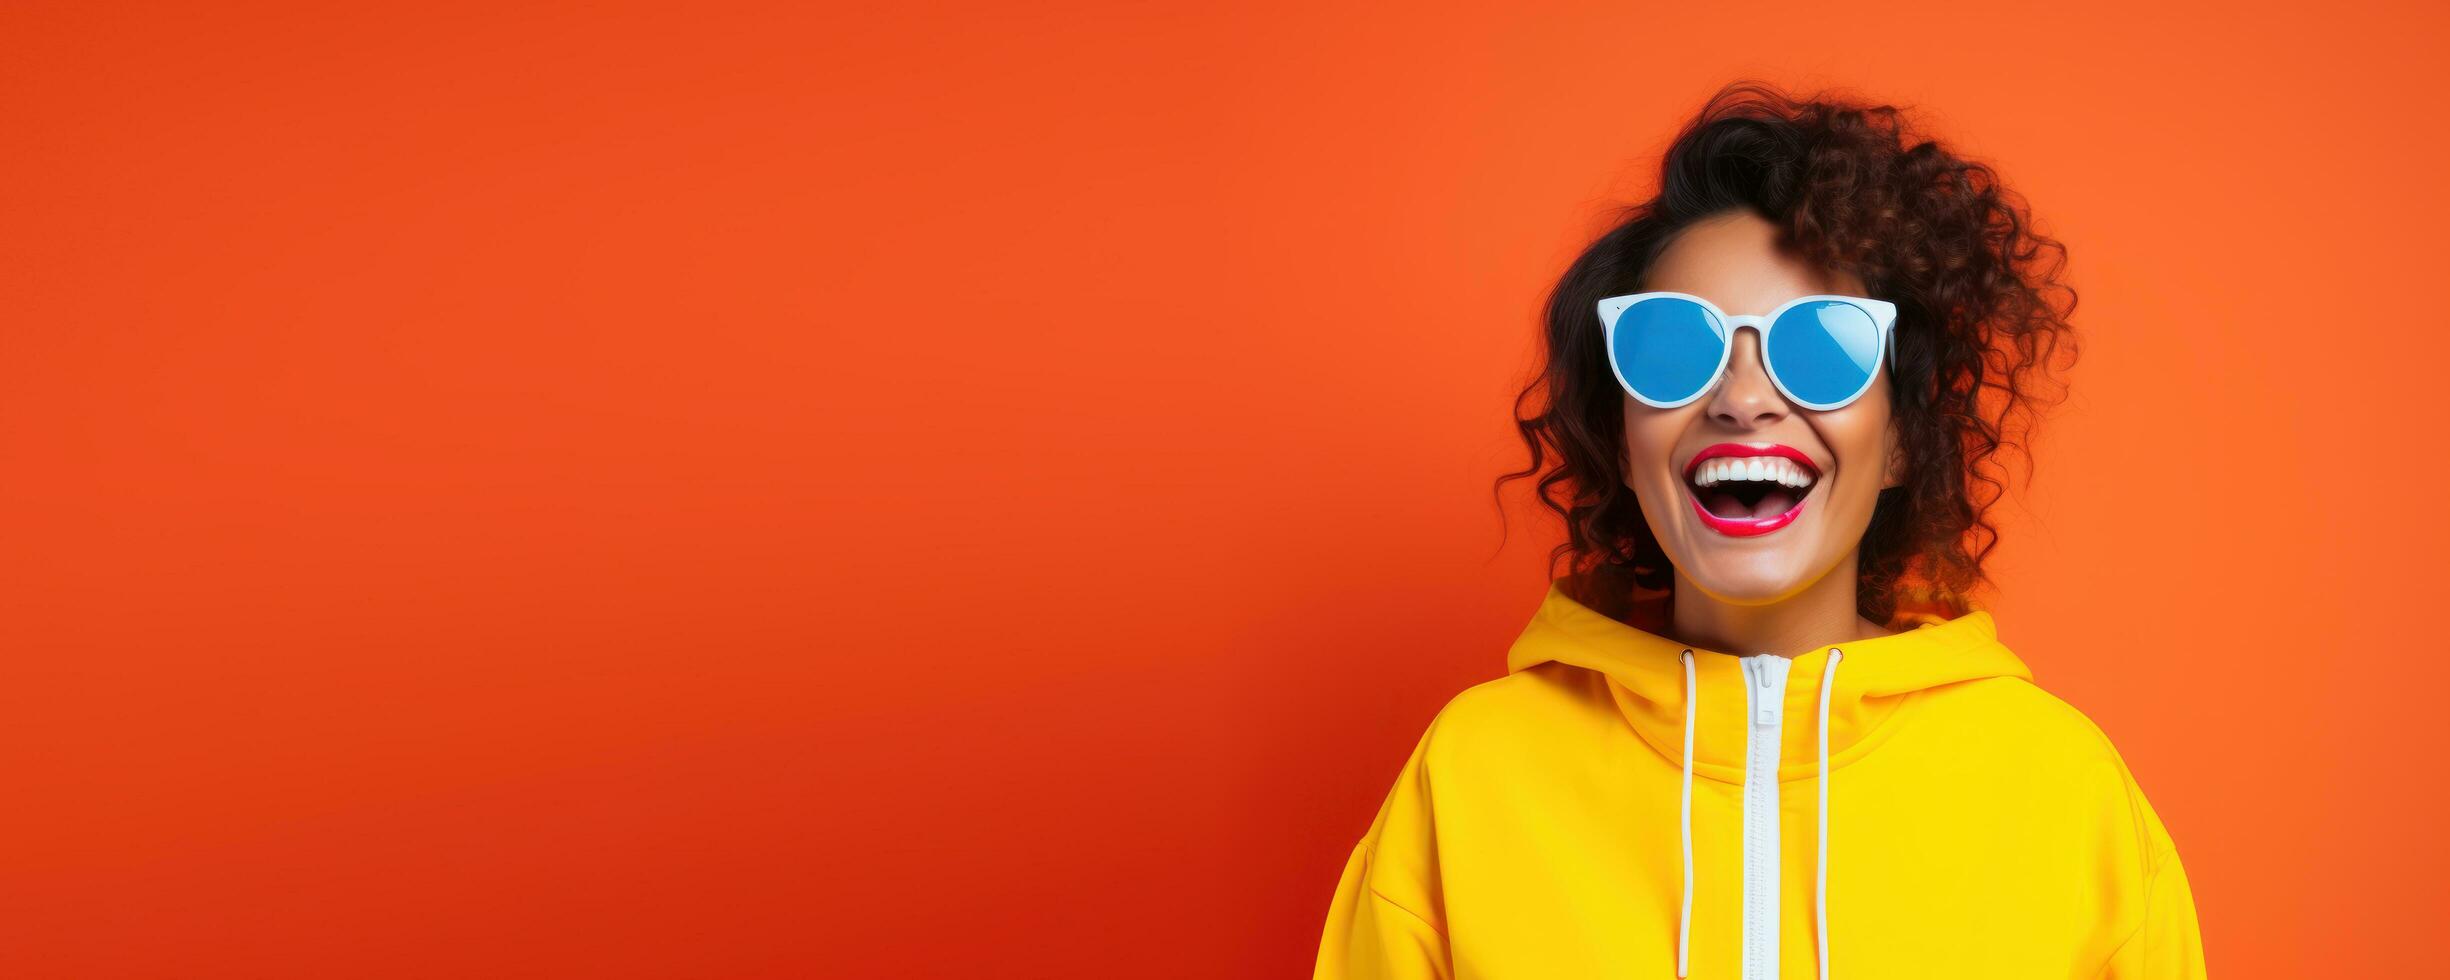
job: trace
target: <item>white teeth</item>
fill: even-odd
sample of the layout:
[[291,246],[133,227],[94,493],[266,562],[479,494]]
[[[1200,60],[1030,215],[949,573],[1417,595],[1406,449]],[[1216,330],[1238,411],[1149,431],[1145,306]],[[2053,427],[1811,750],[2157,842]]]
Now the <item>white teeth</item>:
[[1705,462],[1695,470],[1694,482],[1699,486],[1708,487],[1730,481],[1772,481],[1794,488],[1803,488],[1811,485],[1814,479],[1798,465],[1782,457],[1715,458]]

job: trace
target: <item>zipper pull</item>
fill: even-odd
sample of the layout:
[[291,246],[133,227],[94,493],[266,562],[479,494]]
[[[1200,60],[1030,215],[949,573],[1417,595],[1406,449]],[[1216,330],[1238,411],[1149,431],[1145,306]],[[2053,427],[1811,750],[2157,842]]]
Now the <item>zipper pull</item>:
[[1768,661],[1775,654],[1763,654],[1752,659],[1757,687],[1754,702],[1756,706],[1755,726],[1766,727],[1778,724],[1782,713],[1784,692],[1782,686],[1775,685],[1772,666]]

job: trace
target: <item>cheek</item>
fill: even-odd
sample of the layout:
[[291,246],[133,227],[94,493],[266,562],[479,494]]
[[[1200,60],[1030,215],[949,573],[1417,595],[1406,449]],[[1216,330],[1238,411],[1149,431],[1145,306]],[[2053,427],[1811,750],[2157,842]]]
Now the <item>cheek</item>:
[[1876,489],[1885,479],[1889,454],[1889,432],[1890,414],[1885,400],[1866,395],[1864,399],[1839,411],[1825,415],[1819,420],[1821,435],[1837,459],[1842,471],[1849,473],[1849,484]]
[[1672,413],[1640,405],[1627,399],[1621,448],[1624,478],[1629,485],[1644,481],[1646,472],[1665,469],[1669,464],[1669,455],[1675,443],[1676,422]]

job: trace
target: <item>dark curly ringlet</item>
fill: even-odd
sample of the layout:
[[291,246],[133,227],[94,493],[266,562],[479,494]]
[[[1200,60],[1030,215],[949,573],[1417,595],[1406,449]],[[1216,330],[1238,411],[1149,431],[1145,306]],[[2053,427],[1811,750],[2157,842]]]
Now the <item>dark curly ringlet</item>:
[[1852,270],[1874,296],[1897,304],[1895,370],[1883,367],[1910,471],[1905,486],[1883,489],[1860,547],[1858,612],[1893,629],[1906,609],[1961,615],[1972,609],[1971,594],[1988,582],[1981,566],[1998,539],[1985,514],[2007,488],[1996,454],[2017,448],[2031,471],[2030,436],[2044,406],[2063,400],[2066,387],[2048,369],[2073,365],[2075,290],[2057,281],[2065,265],[2065,247],[2034,231],[2022,197],[2001,186],[1993,170],[1917,134],[1898,109],[1820,93],[1797,99],[1766,83],[1739,79],[1715,94],[1665,151],[1657,196],[1610,213],[1611,227],[1574,260],[1544,300],[1544,359],[1516,399],[1513,415],[1532,462],[1496,480],[1499,495],[1507,482],[1538,474],[1538,499],[1563,519],[1569,536],[1550,556],[1550,574],[1569,557],[1570,589],[1598,609],[1623,609],[1635,590],[1672,591],[1672,568],[1620,472],[1625,396],[1609,368],[1594,307],[1602,298],[1640,291],[1652,263],[1684,227],[1734,208],[1750,208],[1780,228],[1782,242],[1830,269]]

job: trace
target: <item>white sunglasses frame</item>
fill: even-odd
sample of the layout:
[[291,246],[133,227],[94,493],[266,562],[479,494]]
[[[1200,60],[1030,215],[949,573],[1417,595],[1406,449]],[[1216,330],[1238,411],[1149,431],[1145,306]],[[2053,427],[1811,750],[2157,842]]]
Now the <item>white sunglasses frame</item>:
[[[1677,291],[1649,291],[1600,299],[1597,306],[1610,371],[1629,395],[1649,406],[1663,409],[1681,407],[1713,391],[1724,378],[1734,348],[1737,331],[1750,327],[1761,344],[1763,371],[1788,401],[1814,411],[1831,411],[1856,401],[1879,380],[1883,360],[1893,371],[1896,353],[1892,338],[1896,315],[1896,305],[1884,300],[1839,294],[1813,294],[1791,298],[1765,315],[1729,315],[1704,297]],[[1795,396],[1771,368],[1767,354],[1771,333],[1778,320],[1796,306],[1815,301],[1840,301],[1864,309],[1873,319],[1882,353],[1875,357],[1873,371],[1861,389],[1837,402],[1814,403]],[[1615,324],[1624,311],[1640,301],[1658,298],[1676,298],[1692,301],[1706,310],[1724,330],[1721,356],[1708,381],[1691,396],[1672,402],[1656,401],[1636,391],[1619,370],[1615,347]]]

